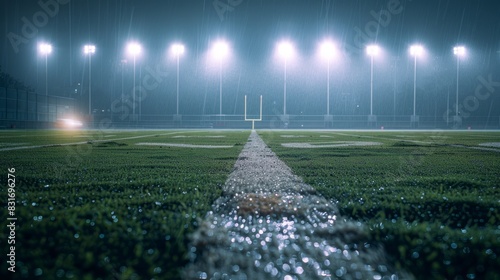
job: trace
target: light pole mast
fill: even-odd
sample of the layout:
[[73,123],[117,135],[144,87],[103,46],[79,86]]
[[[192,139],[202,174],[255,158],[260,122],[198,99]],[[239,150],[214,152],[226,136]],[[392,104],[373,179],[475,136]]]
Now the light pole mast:
[[177,89],[176,106],[176,114],[179,115],[179,54],[177,54]]
[[219,107],[219,115],[223,116],[222,115],[222,60],[220,60],[219,63],[219,86],[220,90]]
[[454,53],[457,57],[457,68],[456,87],[456,117],[458,120],[459,110],[459,74],[460,58],[464,56],[466,52],[465,47],[461,46],[456,46],[458,47],[454,47]]
[[370,92],[370,115],[373,115],[373,63],[374,59],[372,54],[371,59],[371,75]]
[[284,97],[283,104],[283,114],[285,118],[283,119],[286,119],[286,93],[287,89],[286,85],[287,79],[287,67],[288,59],[292,56],[294,52],[294,48],[292,44],[288,41],[283,41],[278,44],[277,49],[278,53],[284,61],[284,82],[283,89],[284,87],[283,93]]
[[129,54],[133,56],[133,87],[132,91],[133,99],[133,103],[132,107],[133,111],[133,118],[137,120],[135,115],[136,99],[136,56],[140,54],[142,50],[142,46],[137,43],[133,42],[128,44],[127,50]]
[[284,111],[284,115],[286,115],[286,82],[287,78],[286,80],[287,74],[287,60],[285,57],[284,66],[284,108],[283,113]]
[[327,116],[331,115],[330,114],[330,62],[328,59],[327,66]]
[[417,67],[417,57],[415,54],[414,59],[414,92],[413,109],[413,115],[415,118],[416,114],[416,81],[417,73],[416,75]]
[[91,108],[91,87],[92,89],[91,82],[91,67],[92,69],[91,62],[92,61],[91,58],[94,53],[95,53],[96,47],[93,45],[85,45],[84,48],[84,53],[89,56],[89,115],[93,114],[92,113]]

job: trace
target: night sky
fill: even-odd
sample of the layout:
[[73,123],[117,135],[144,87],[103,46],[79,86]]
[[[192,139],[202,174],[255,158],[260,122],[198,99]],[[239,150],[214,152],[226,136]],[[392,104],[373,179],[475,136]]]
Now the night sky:
[[[87,106],[88,80],[88,60],[82,52],[83,44],[94,43],[98,51],[92,58],[92,81],[93,107],[106,110],[122,95],[122,75],[125,95],[132,91],[132,60],[125,52],[127,42],[135,40],[142,45],[144,52],[137,60],[137,84],[152,71],[156,71],[158,85],[150,89],[143,103],[144,112],[160,115],[175,114],[176,62],[168,53],[169,46],[176,41],[186,44],[186,52],[180,59],[181,113],[197,115],[218,113],[218,96],[219,90],[218,67],[207,55],[212,43],[222,37],[231,45],[231,57],[223,64],[223,114],[239,114],[243,113],[243,95],[264,96],[265,114],[275,114],[283,108],[283,63],[275,57],[275,48],[278,41],[286,38],[295,44],[297,55],[290,63],[287,78],[289,114],[325,115],[326,67],[316,56],[319,42],[328,36],[335,42],[341,54],[332,64],[331,92],[334,114],[367,114],[369,98],[369,60],[364,51],[366,44],[377,42],[383,50],[383,55],[375,59],[374,114],[385,114],[411,114],[413,98],[413,60],[407,52],[411,44],[420,43],[426,48],[426,55],[418,61],[418,115],[431,115],[446,109],[447,93],[454,99],[456,79],[456,59],[451,51],[456,44],[467,46],[468,54],[461,64],[461,86],[460,101],[473,94],[480,83],[478,77],[500,81],[500,26],[498,1],[488,0],[340,0],[308,1],[238,0],[154,1],[40,0],[49,6],[46,10],[35,1],[2,1],[1,23],[4,39],[0,47],[2,71],[6,72],[40,92],[45,89],[45,58],[37,54],[37,44],[43,41],[51,43],[55,51],[48,56],[48,86],[51,94],[77,98],[83,107]],[[499,98],[497,94],[482,102],[474,114],[483,116],[499,113]],[[122,67],[121,62],[125,58],[128,63]]]

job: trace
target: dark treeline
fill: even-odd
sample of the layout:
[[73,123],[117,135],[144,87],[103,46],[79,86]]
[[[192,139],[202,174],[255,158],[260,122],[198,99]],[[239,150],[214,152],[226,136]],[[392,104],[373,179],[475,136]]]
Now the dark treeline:
[[24,90],[32,92],[35,91],[32,87],[26,85],[22,82],[18,80],[14,77],[7,73],[3,72],[1,65],[0,67],[0,87],[11,88],[12,88],[20,90]]

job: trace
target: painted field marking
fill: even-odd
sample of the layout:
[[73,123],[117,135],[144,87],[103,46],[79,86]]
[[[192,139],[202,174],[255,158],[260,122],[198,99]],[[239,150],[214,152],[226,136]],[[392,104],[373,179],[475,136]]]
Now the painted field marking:
[[451,147],[462,148],[478,150],[485,151],[500,152],[500,149],[491,148],[481,147],[468,146],[460,145],[450,145]]
[[399,141],[406,142],[414,143],[429,144],[435,144],[435,142],[431,142],[416,140],[398,139],[389,138],[383,137],[372,136],[364,135],[348,134],[340,133],[334,133],[336,134],[344,136],[354,137],[365,138],[376,139],[387,140],[397,142],[401,142]]
[[223,195],[214,202],[212,209],[199,224],[198,228],[192,235],[192,242],[188,251],[191,261],[181,274],[184,279],[328,279],[332,276],[347,279],[414,279],[404,271],[397,271],[389,264],[380,245],[372,244],[366,228],[361,223],[348,221],[340,217],[334,200],[329,201],[317,194],[313,187],[304,183],[301,178],[293,174],[292,170],[272,152],[254,130],[247,141],[222,189]]
[[500,148],[500,142],[491,142],[487,143],[483,143],[479,144],[479,146],[492,147],[496,148]]
[[[25,146],[6,148],[0,148],[0,151],[10,151],[14,150],[31,149],[39,148],[52,147],[64,146],[79,145],[88,144],[89,142],[90,141],[82,141],[80,142],[65,143],[57,144],[49,144],[30,146]],[[144,138],[151,137],[158,135],[162,136],[175,134],[182,133],[186,133],[184,132],[172,132],[170,133],[160,134],[156,134],[144,135],[127,137],[121,138],[111,139],[95,140],[91,141],[92,143],[96,143],[112,141],[128,140]]]
[[[76,138],[85,138],[94,137],[94,135],[79,135],[75,136],[72,137]],[[104,135],[106,136],[102,136],[106,138],[115,136],[117,135]]]
[[0,147],[7,147],[20,146],[25,145],[30,143],[0,143]]
[[224,138],[227,136],[223,135],[214,135],[198,136],[191,136],[181,135],[177,135],[179,136],[174,136],[171,138]]
[[[361,135],[349,134],[339,133],[335,133],[337,134],[345,136],[357,137],[361,137],[375,139],[380,139],[392,141],[400,141],[414,143],[431,144],[436,144],[435,142],[431,142],[421,141],[415,140],[395,139],[380,137]],[[450,147],[461,148],[477,150],[493,152],[500,152],[500,150],[492,148],[487,148],[470,146],[453,144],[441,144],[441,145]]]
[[307,136],[301,135],[280,135],[280,137],[285,138],[304,138]]
[[372,146],[383,145],[382,143],[378,142],[372,142],[352,141],[337,141],[333,142],[319,142],[313,143],[315,142],[295,143],[284,143],[280,144],[284,147],[291,148],[333,148],[340,147],[361,146]]
[[210,149],[227,148],[231,148],[235,146],[233,145],[200,145],[192,144],[172,143],[151,143],[143,142],[141,143],[137,143],[134,145],[149,146],[162,146],[173,147],[192,148],[197,148]]

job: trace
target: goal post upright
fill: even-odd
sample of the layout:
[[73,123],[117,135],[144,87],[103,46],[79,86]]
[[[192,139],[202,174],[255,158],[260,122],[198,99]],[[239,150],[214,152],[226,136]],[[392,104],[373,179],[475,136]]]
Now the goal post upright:
[[248,119],[247,116],[247,95],[245,95],[244,102],[245,100],[244,117],[245,121],[251,121],[252,123],[252,130],[254,130],[254,127],[255,121],[262,121],[262,95],[260,95],[260,110],[259,119]]

